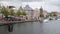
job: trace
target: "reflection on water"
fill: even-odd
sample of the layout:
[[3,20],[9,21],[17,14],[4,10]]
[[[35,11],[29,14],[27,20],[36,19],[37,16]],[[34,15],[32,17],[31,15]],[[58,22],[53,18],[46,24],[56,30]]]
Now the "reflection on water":
[[7,26],[1,26],[0,29],[0,34],[60,34],[60,22],[59,24],[60,21],[51,21],[47,23],[34,22],[29,22],[27,23],[28,22],[24,23],[15,24],[14,27],[13,32],[8,32],[7,30]]

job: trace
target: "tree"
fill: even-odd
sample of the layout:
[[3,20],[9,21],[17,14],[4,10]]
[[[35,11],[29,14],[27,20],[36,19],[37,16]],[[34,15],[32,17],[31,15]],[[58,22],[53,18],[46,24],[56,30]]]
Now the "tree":
[[50,13],[49,16],[54,17],[52,16],[56,17],[58,15],[54,13]]
[[44,17],[44,14],[40,13],[40,17]]
[[57,15],[58,14],[54,14],[52,15],[56,17]]
[[25,17],[26,13],[26,12],[21,10],[17,10],[16,15],[21,16],[19,15],[24,15]]
[[26,13],[25,11],[24,11],[22,11],[22,15],[24,15],[25,17]]
[[9,13],[9,15],[14,16],[15,14],[14,10],[12,8]]
[[49,16],[52,17],[52,15],[53,14],[49,13]]
[[17,10],[16,15],[20,16],[21,15],[21,11],[19,10]]
[[8,17],[9,13],[6,7],[4,5],[1,10],[1,13],[6,17]]

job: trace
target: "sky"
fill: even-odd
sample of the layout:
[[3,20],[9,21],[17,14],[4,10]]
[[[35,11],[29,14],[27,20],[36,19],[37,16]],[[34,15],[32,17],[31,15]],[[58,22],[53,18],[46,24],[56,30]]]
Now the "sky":
[[24,6],[23,7],[28,4],[28,5],[34,9],[36,8],[40,9],[41,5],[43,8],[43,9],[49,12],[56,11],[60,12],[60,0],[0,0],[0,3],[3,5],[7,6],[8,4],[8,6],[11,5],[16,6],[14,7],[19,8],[20,6]]

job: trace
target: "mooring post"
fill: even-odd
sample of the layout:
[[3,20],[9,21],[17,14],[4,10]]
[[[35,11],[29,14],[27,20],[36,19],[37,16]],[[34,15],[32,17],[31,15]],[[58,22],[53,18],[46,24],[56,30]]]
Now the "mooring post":
[[13,24],[8,24],[8,30],[9,32],[13,32]]

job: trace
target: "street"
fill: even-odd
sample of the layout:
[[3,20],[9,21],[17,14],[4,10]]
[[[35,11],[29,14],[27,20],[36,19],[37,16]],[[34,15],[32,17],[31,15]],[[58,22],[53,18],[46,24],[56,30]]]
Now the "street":
[[0,34],[60,34],[60,21],[58,20],[52,20],[44,23],[36,22],[28,22],[24,23],[14,24],[13,31],[14,32],[8,32],[7,26],[0,26]]

